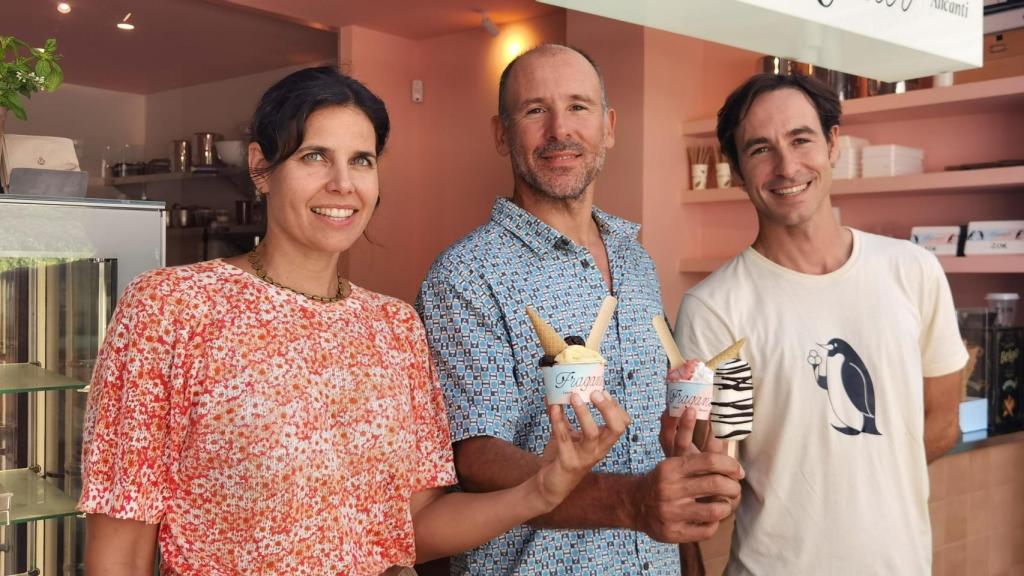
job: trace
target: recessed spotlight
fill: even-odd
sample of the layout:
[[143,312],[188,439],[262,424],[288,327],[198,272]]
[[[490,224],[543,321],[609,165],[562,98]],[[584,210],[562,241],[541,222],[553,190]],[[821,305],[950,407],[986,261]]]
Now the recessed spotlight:
[[56,7],[58,12],[62,14],[66,14],[70,13],[71,9],[71,5],[67,2],[59,2]]
[[133,13],[129,12],[124,17],[121,21],[117,23],[117,28],[127,31],[134,30],[135,26],[131,23],[129,21]]

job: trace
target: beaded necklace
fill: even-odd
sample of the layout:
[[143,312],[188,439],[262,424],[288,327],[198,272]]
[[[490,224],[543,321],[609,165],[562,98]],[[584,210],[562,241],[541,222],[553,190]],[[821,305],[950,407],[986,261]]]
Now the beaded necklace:
[[256,276],[260,279],[274,286],[303,296],[315,301],[325,303],[337,302],[349,296],[351,292],[351,288],[349,282],[341,276],[340,271],[337,276],[338,284],[337,293],[333,296],[322,296],[301,291],[281,284],[272,278],[265,270],[259,248],[257,248],[248,253],[247,258]]

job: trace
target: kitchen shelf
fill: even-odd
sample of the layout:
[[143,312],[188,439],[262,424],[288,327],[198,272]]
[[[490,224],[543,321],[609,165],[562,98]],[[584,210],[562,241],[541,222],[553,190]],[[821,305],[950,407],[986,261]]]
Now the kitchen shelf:
[[[898,176],[832,180],[831,197],[877,194],[890,195],[952,194],[957,193],[1018,189],[1024,190],[1024,166],[1014,166],[973,170],[937,172]],[[747,195],[742,188],[733,187],[724,189],[686,190],[680,193],[682,204],[729,202],[747,200]]]
[[28,469],[0,470],[0,493],[12,493],[9,510],[0,512],[0,525],[11,525],[73,515],[77,504],[76,500],[65,493],[59,488],[42,477]]
[[108,177],[103,179],[104,185],[113,186],[143,185],[152,183],[216,178],[223,177],[236,177],[247,173],[247,168],[237,167],[222,167],[216,172],[173,172],[115,177]]
[[[1024,76],[1011,77],[963,84],[953,86],[912,91],[901,94],[892,94],[852,99],[843,102],[842,126],[922,119],[974,114],[1020,113],[1024,108]],[[682,123],[682,136],[697,138],[709,138],[715,135],[717,118],[703,118]]]
[[[1024,274],[1024,255],[974,255],[966,257],[939,256],[939,261],[947,274]],[[679,260],[677,268],[679,273],[708,273],[712,272],[727,262],[729,258],[684,258]]]
[[1001,274],[1005,273],[1014,274],[1024,274],[1024,255],[1008,255],[973,255],[964,257],[948,256],[940,256],[939,260],[947,274]]
[[0,364],[0,394],[5,394],[76,389],[86,388],[87,384],[78,380],[44,369],[34,364],[20,363],[16,364]]

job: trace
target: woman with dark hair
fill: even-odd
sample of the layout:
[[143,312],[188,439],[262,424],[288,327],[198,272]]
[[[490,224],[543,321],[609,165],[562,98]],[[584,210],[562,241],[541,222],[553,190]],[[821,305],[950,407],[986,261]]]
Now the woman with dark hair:
[[163,574],[375,574],[474,547],[515,526],[553,509],[607,452],[629,424],[629,417],[606,393],[593,399],[606,424],[598,426],[578,398],[572,402],[582,430],[573,432],[561,407],[549,407],[552,430],[544,468],[516,488],[484,494],[450,493],[443,488],[456,482],[445,411],[419,319],[409,304],[350,285],[340,274],[340,257],[363,233],[378,201],[378,162],[390,129],[384,103],[362,85],[330,68],[311,68],[289,75],[265,93],[252,122],[249,165],[254,182],[268,202],[267,236],[258,249],[244,256],[152,271],[137,278],[125,292],[102,347],[93,378],[85,426],[83,491],[79,507],[87,516],[86,567],[90,575],[151,574],[154,552],[159,544]]

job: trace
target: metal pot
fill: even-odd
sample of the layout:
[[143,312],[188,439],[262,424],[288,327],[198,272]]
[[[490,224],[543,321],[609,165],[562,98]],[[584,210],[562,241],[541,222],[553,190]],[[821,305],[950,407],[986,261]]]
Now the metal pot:
[[171,216],[171,225],[174,227],[188,227],[192,225],[192,216],[191,212],[188,208],[176,203],[172,205],[170,210]]
[[796,72],[796,62],[787,58],[772,56],[764,56],[761,60],[761,72],[769,74],[784,75],[790,75]]
[[213,166],[218,164],[219,160],[216,151],[215,142],[221,139],[221,135],[216,133],[208,132],[197,132],[195,135],[195,155],[193,159],[193,164],[197,166]]
[[189,140],[171,140],[171,150],[170,157],[171,159],[170,172],[189,172],[191,165],[191,146]]

